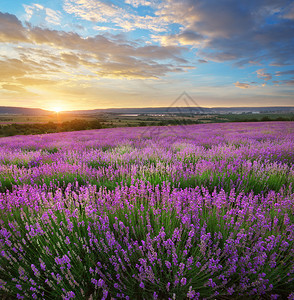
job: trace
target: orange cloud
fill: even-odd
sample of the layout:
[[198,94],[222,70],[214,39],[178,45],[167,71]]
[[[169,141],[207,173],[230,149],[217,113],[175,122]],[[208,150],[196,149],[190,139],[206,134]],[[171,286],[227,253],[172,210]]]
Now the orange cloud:
[[[158,46],[154,45],[140,46],[130,43],[121,36],[107,38],[101,35],[97,35],[93,37],[84,38],[76,33],[53,30],[36,27],[24,27],[15,16],[7,14],[0,14],[0,23],[3,29],[0,42],[15,44],[21,42],[26,42],[27,44],[22,54],[22,59],[21,64],[28,62],[23,70],[32,67],[36,70],[37,66],[43,70],[50,70],[54,72],[55,68],[58,72],[65,63],[68,67],[77,68],[72,73],[77,73],[77,69],[84,67],[92,73],[107,77],[144,78],[157,78],[171,72],[179,72],[184,71],[187,66],[183,65],[187,62],[180,57],[183,48],[174,46]],[[43,60],[43,65],[34,62],[25,52],[32,52],[39,47],[35,45],[43,45],[54,48],[52,51],[44,50],[39,60]],[[167,59],[172,60],[174,63],[164,63]],[[15,48],[16,51],[22,51],[22,48]],[[56,54],[53,60],[51,52]],[[33,56],[38,57],[37,50]]]
[[272,75],[269,73],[265,72],[265,71],[264,67],[263,69],[260,69],[256,71],[258,79],[259,78],[267,81],[272,79]]
[[242,89],[247,89],[253,86],[249,85],[251,84],[245,83],[241,83],[237,81],[238,82],[234,83],[235,86]]

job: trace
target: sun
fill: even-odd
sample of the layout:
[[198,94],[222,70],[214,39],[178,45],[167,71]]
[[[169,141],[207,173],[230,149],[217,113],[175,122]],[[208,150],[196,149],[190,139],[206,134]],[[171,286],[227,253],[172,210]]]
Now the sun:
[[61,112],[63,110],[59,107],[55,107],[51,110],[57,113]]

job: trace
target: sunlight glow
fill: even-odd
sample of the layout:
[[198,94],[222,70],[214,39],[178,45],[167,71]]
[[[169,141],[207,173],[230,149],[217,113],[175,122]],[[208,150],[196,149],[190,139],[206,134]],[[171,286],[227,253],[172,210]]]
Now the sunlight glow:
[[61,112],[63,110],[59,107],[55,107],[51,110],[57,113]]

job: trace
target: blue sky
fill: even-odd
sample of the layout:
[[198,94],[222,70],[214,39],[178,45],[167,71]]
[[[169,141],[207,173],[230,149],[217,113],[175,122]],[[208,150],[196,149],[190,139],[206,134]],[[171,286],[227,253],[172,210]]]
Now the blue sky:
[[117,107],[135,107],[168,106],[185,90],[198,104],[205,107],[222,106],[269,106],[294,105],[294,2],[279,0],[239,0],[167,0],[163,1],[143,0],[108,1],[89,0],[15,1],[1,0],[0,5],[0,105],[7,106],[39,107],[47,109],[58,107],[65,110]]

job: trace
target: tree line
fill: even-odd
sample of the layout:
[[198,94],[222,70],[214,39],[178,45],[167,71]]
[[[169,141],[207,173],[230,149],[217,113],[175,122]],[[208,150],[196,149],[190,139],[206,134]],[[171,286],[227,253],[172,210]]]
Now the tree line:
[[47,123],[38,123],[28,124],[26,123],[18,124],[0,125],[0,135],[3,136],[26,135],[34,134],[38,134],[53,133],[71,131],[77,131],[91,129],[98,129],[102,128],[102,124],[101,124],[100,120],[89,120],[91,121],[80,119],[76,119],[71,121],[67,121],[60,123],[49,122]]

